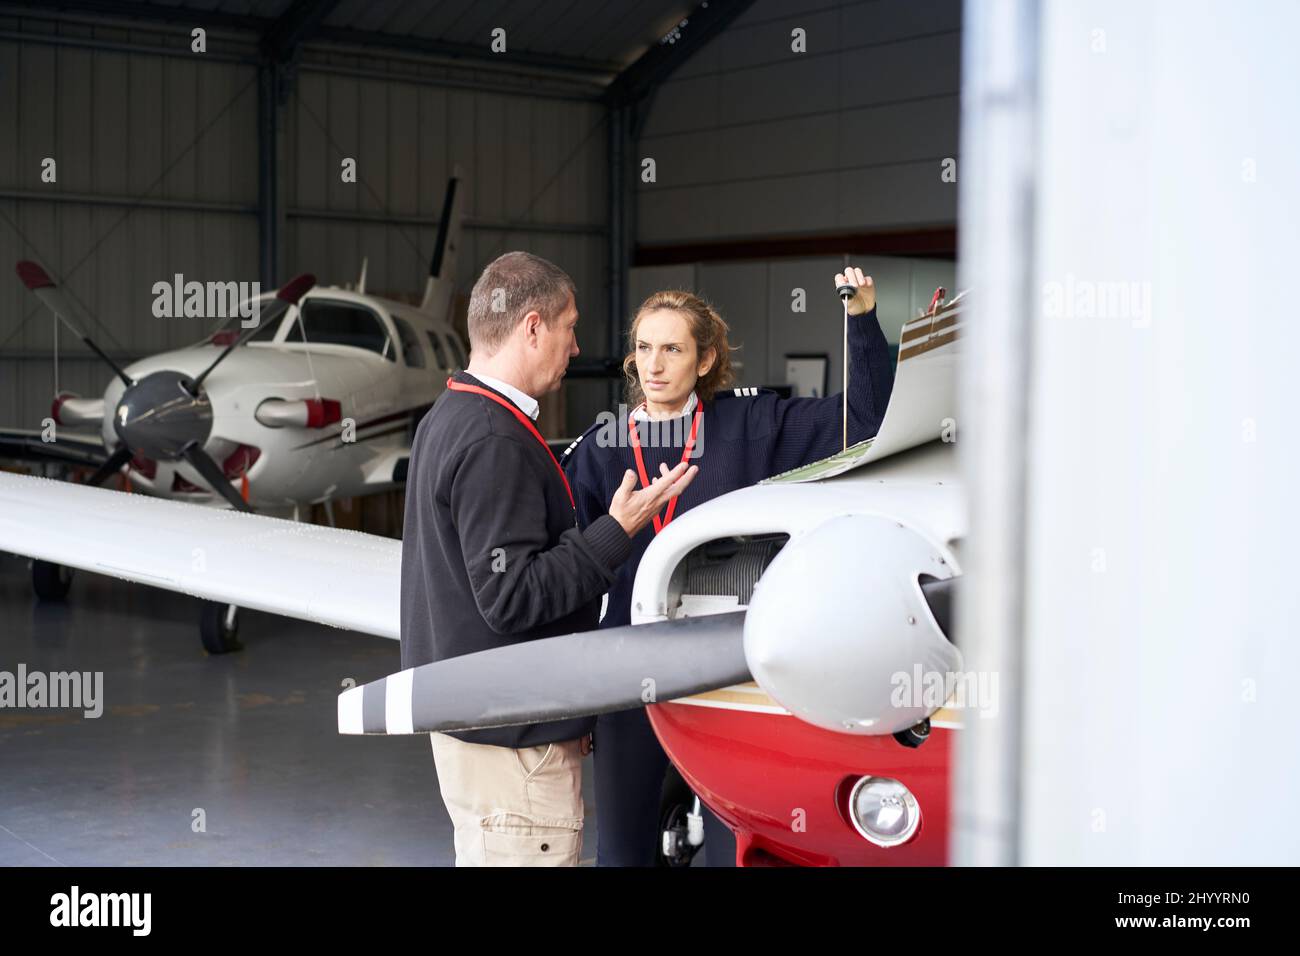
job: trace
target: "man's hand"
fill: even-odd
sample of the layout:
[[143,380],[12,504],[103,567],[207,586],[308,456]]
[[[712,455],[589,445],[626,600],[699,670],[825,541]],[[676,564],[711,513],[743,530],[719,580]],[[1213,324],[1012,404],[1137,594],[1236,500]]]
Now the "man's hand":
[[698,466],[682,462],[669,472],[665,464],[660,466],[660,476],[654,479],[648,488],[636,490],[637,476],[633,470],[625,471],[622,483],[613,496],[608,512],[623,528],[630,538],[634,536],[647,525],[669,500],[678,496],[690,483],[698,472]]
[[876,302],[874,283],[872,277],[864,275],[861,269],[849,267],[843,274],[836,274],[835,279],[836,288],[846,285],[857,286],[857,291],[854,297],[849,300],[848,307],[849,315],[862,315],[875,308]]

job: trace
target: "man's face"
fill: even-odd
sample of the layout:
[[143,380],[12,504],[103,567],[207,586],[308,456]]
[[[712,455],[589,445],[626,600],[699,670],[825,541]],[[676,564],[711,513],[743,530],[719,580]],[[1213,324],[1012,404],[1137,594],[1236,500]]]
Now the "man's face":
[[576,335],[576,326],[579,315],[574,297],[570,293],[565,308],[550,323],[540,322],[537,328],[538,345],[537,368],[538,394],[554,391],[560,387],[570,359],[579,354]]

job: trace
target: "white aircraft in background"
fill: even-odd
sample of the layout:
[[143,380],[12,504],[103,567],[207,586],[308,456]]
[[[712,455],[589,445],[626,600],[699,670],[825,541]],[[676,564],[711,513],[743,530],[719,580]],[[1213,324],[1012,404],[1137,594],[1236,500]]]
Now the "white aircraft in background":
[[[655,731],[691,788],[735,831],[741,864],[939,865],[947,861],[950,756],[961,715],[944,708],[963,660],[952,640],[951,598],[962,573],[958,549],[967,532],[967,510],[953,442],[943,440],[945,425],[955,419],[954,378],[961,332],[962,295],[903,326],[893,393],[878,435],[822,461],[714,499],[678,517],[646,550],[633,587],[633,625],[511,645],[407,670],[341,694],[337,725],[340,733],[417,733],[516,724],[648,706]],[[0,472],[0,549],[224,602],[395,639],[399,638],[401,542],[392,539]],[[674,825],[664,828],[664,858],[688,860],[700,828]],[[899,700],[894,679],[915,674],[919,686]],[[791,827],[790,807],[806,808],[806,827]],[[200,567],[191,560],[196,547],[207,555]],[[939,696],[927,693],[933,676],[940,680]]]
[[[56,395],[52,415],[58,427],[99,429],[103,448],[70,437],[65,461],[99,462],[91,486],[123,472],[131,487],[154,496],[238,510],[297,514],[301,506],[393,489],[403,484],[415,425],[444,389],[449,374],[467,365],[462,343],[450,322],[463,211],[463,192],[455,175],[448,184],[438,236],[422,303],[418,307],[365,294],[365,266],[355,289],[314,287],[314,276],[301,275],[259,301],[259,321],[245,330],[238,315],[205,341],[118,367],[75,323],[72,301],[36,262],[20,262],[16,268],[24,283],[112,369],[114,376],[100,398]],[[201,616],[200,633],[209,653],[238,649],[236,605],[206,603]],[[35,558],[32,584],[41,599],[60,599],[68,592],[72,562]],[[24,447],[51,457],[29,434]]]

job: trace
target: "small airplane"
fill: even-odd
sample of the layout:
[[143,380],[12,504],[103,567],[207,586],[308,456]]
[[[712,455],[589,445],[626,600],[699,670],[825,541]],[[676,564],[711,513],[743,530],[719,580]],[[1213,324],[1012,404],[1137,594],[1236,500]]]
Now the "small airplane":
[[[958,548],[967,532],[966,505],[951,439],[963,293],[903,326],[891,401],[877,436],[828,458],[713,500],[677,518],[645,552],[634,584],[633,625],[512,645],[410,669],[341,693],[337,706],[340,734],[409,734],[528,723],[646,706],[657,735],[686,782],[737,835],[738,865],[937,865],[947,862],[953,734],[963,722],[953,694],[963,666],[954,638],[951,604],[962,573]],[[221,601],[397,639],[400,615],[400,541],[232,511],[217,511],[26,476],[0,474],[0,549]],[[696,807],[664,830],[665,857],[686,857],[702,836]],[[899,693],[900,674],[939,688],[938,694]],[[200,567],[190,560],[197,544],[208,555]],[[140,527],[152,529],[147,547],[137,540]]]
[[[100,398],[56,395],[51,415],[58,427],[99,429],[103,445],[57,435],[54,445],[67,444],[62,460],[82,464],[101,459],[88,484],[97,485],[122,472],[130,487],[154,496],[238,510],[294,514],[313,502],[328,505],[334,499],[391,490],[404,484],[413,428],[445,387],[449,375],[467,364],[462,342],[450,323],[463,212],[463,194],[456,174],[449,181],[423,300],[418,307],[365,294],[365,266],[355,289],[321,288],[306,274],[239,310],[258,315],[253,323],[234,315],[219,331],[195,345],[143,358],[121,369],[76,323],[72,299],[34,262],[18,262],[17,272],[29,289],[115,373]],[[208,652],[223,653],[238,648],[236,606],[206,603],[199,629]],[[33,585],[41,599],[62,599],[71,585],[68,566],[40,560],[33,563]],[[48,450],[30,436],[22,449],[37,457]]]

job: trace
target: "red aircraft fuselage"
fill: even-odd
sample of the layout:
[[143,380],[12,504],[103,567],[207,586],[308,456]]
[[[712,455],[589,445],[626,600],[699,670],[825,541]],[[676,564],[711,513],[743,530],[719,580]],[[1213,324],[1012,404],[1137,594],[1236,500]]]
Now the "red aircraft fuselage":
[[[753,684],[691,697],[689,703],[671,702],[647,708],[656,735],[689,786],[736,833],[738,865],[876,866],[945,865],[948,860],[949,794],[955,716],[947,710],[934,714],[930,736],[917,749],[902,745],[892,735],[869,736],[831,732],[791,716]],[[907,786],[920,806],[920,824],[908,842],[889,847],[878,846],[864,837],[850,821],[849,794],[863,776],[892,778]]]

